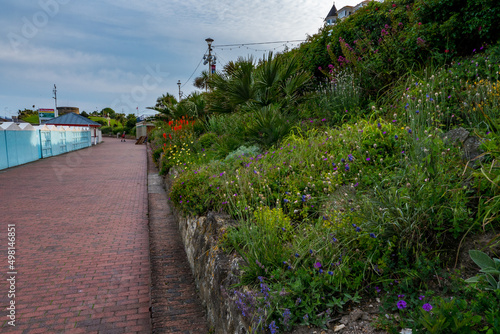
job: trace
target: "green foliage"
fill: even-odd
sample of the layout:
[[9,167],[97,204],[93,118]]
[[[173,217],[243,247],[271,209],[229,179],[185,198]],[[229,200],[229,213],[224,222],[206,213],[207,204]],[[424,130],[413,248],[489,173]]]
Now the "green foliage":
[[255,67],[253,59],[240,59],[220,73],[213,75],[209,82],[212,92],[208,97],[207,108],[213,112],[222,113],[253,110],[275,104],[285,108],[293,106],[300,102],[310,77],[305,71],[298,69],[299,63],[294,57],[286,59],[269,53],[268,57],[263,59],[259,66]]
[[257,155],[260,151],[259,147],[254,145],[249,147],[243,146],[240,147],[236,150],[227,155],[225,159],[226,161],[231,160],[235,160],[236,158],[240,158],[243,156],[249,157],[253,157]]
[[277,143],[281,140],[289,133],[293,126],[294,122],[294,116],[281,110],[279,105],[273,104],[275,105],[270,105],[264,106],[252,112],[251,115],[246,123],[245,136],[250,143],[254,143],[266,148],[268,148]]
[[[238,306],[252,321],[252,330],[263,329],[272,321],[286,331],[296,324],[324,326],[343,308],[359,300],[361,295],[374,295],[373,286],[380,286],[387,291],[374,293],[383,300],[386,316],[378,325],[392,332],[411,327],[415,332],[458,333],[478,332],[495,333],[500,327],[498,290],[484,292],[482,284],[466,286],[462,281],[453,281],[442,269],[453,263],[462,239],[478,233],[480,228],[498,234],[500,205],[498,155],[500,145],[498,138],[500,93],[499,78],[500,44],[494,44],[500,35],[495,24],[499,4],[484,0],[406,0],[384,3],[372,2],[333,27],[325,27],[298,48],[286,54],[266,58],[257,64],[251,59],[228,63],[222,72],[203,81],[211,91],[202,95],[206,105],[200,108],[194,100],[166,102],[164,117],[170,119],[189,114],[199,118],[189,131],[178,131],[164,125],[151,134],[155,157],[164,151],[164,170],[175,166],[178,174],[173,183],[170,196],[174,206],[187,215],[201,215],[211,211],[225,211],[236,220],[220,240],[221,248],[228,252],[237,251],[245,261],[240,283],[253,290],[238,296]],[[462,126],[481,141],[482,155],[473,161],[465,160],[460,142],[449,143],[446,132]],[[481,269],[489,288],[498,285],[498,268],[490,265]],[[321,85],[312,86],[308,72],[315,72]],[[426,292],[427,298],[420,298],[422,288],[436,290]]]
[[481,251],[477,250],[470,250],[469,254],[472,260],[481,268],[479,276],[475,276],[465,281],[471,283],[477,283],[483,278],[487,281],[489,285],[484,289],[489,290],[500,290],[500,259],[496,258],[492,260],[488,255]]
[[108,134],[112,133],[112,128],[108,126],[105,126],[101,127],[101,133],[104,134]]
[[[326,26],[317,34],[309,38],[308,43],[303,43],[299,49],[292,52],[294,56],[303,59],[303,67],[321,77],[319,67],[326,68],[330,63],[336,69],[351,67],[359,76],[361,87],[366,95],[374,97],[382,95],[400,78],[405,76],[408,71],[424,67],[432,62],[442,64],[450,62],[452,57],[470,55],[478,51],[486,44],[499,39],[500,31],[496,23],[500,16],[500,6],[497,2],[484,0],[455,0],[451,1],[439,0],[426,1],[420,0],[406,0],[380,3],[372,2],[360,9],[352,15],[333,26]],[[327,45],[330,46],[330,56],[327,50]],[[331,55],[335,56],[332,63]]]
[[216,143],[218,137],[216,133],[212,132],[207,132],[209,133],[205,133],[198,138],[198,140],[202,148],[209,148]]
[[115,118],[116,112],[111,108],[108,107],[101,110],[101,114],[103,117],[108,116],[113,119]]
[[353,74],[347,71],[341,72],[335,78],[319,85],[318,91],[313,94],[301,107],[304,109],[301,113],[304,117],[310,117],[324,119],[330,125],[339,125],[349,120],[359,116],[359,112],[361,107],[361,92],[359,87]]
[[465,300],[457,299],[458,298],[450,299],[436,298],[432,309],[432,313],[422,308],[420,311],[422,316],[418,319],[418,324],[423,326],[428,332],[433,334],[446,333],[473,333],[476,332],[471,329],[481,321],[481,316],[475,314],[468,309],[468,304]]

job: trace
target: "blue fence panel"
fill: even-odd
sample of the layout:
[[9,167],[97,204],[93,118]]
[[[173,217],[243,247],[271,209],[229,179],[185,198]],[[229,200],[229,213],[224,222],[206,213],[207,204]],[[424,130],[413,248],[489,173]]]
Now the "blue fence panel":
[[41,142],[42,158],[44,158],[49,157],[53,155],[52,153],[51,134],[52,131],[40,131]]
[[62,154],[60,145],[61,139],[60,131],[51,131],[51,139],[52,153],[54,156]]
[[2,130],[0,133],[0,170],[37,160],[41,158],[45,158],[84,148],[91,146],[91,131],[76,131],[70,130],[66,131],[36,130]]
[[68,152],[67,148],[66,135],[66,131],[61,131],[60,134],[60,143],[59,148],[60,146],[60,152],[63,153],[64,153]]
[[74,131],[69,131],[68,135],[70,135],[70,137],[67,137],[67,141],[68,151],[73,151],[77,148],[76,147],[75,143],[77,139],[77,134],[80,132]]
[[18,149],[17,148],[18,142],[17,137],[15,133],[19,131],[5,131],[6,135],[7,149],[8,163],[8,167],[11,167],[19,165],[18,153]]
[[38,131],[32,130],[25,130],[23,131],[6,131],[8,132],[12,132],[16,138],[17,145],[15,147],[17,151],[18,164],[23,164],[40,159],[39,152],[39,140]]
[[0,131],[0,170],[4,169],[9,167],[8,162],[7,148],[6,137],[6,131]]

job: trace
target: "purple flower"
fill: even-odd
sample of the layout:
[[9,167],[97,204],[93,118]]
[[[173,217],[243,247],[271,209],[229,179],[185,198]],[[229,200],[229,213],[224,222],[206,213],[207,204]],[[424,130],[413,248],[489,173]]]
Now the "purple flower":
[[398,136],[396,134],[395,137],[396,141],[398,138]]
[[318,269],[322,267],[321,263],[320,262],[316,262],[314,265],[315,268]]
[[283,325],[287,326],[291,318],[291,313],[289,309],[285,309],[282,316],[283,318],[282,322],[283,324]]
[[377,285],[375,288],[376,293],[380,293],[381,291],[381,290]]
[[419,300],[422,300],[426,297],[424,295],[420,295],[419,298]]
[[407,307],[407,303],[403,300],[399,300],[397,303],[397,308],[401,310],[406,308]]
[[366,157],[366,161],[370,161],[370,160],[369,156],[367,159]]
[[269,326],[269,327],[271,334],[275,334],[276,333],[278,328],[275,323],[275,321],[272,321]]
[[408,129],[408,133],[411,134],[412,132],[412,130],[410,129]]
[[423,305],[422,308],[426,311],[428,312],[432,310],[432,308],[433,308],[431,304],[427,303]]
[[333,272],[332,271],[328,271],[328,273],[331,277],[333,274]]
[[358,226],[356,229],[356,232],[360,232],[361,230]]
[[350,168],[348,164],[345,165],[345,170],[348,171],[349,171]]
[[369,233],[369,236],[372,238],[376,238],[376,235],[373,233]]

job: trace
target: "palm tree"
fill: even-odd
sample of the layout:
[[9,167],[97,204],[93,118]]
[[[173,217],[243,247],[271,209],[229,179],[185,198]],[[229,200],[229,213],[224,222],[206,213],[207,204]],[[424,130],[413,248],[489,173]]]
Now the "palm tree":
[[200,76],[195,78],[193,83],[194,87],[204,90],[204,89],[208,89],[208,83],[210,76],[209,72],[205,70],[203,70]]
[[270,52],[257,67],[254,63],[253,58],[244,59],[240,58],[234,63],[229,63],[225,66],[224,71],[213,75],[209,82],[213,89],[208,102],[210,108],[217,112],[232,112],[240,110],[250,110],[278,103],[282,107],[287,107],[299,103],[303,94],[304,89],[312,77],[305,72],[298,70],[298,60],[294,57],[287,59],[280,57],[276,57]]
[[177,100],[174,95],[170,94],[171,93],[167,93],[157,98],[156,103],[154,107],[147,107],[147,109],[154,110],[160,113],[156,115],[155,118],[165,120],[169,120],[174,118],[174,111],[177,104]]

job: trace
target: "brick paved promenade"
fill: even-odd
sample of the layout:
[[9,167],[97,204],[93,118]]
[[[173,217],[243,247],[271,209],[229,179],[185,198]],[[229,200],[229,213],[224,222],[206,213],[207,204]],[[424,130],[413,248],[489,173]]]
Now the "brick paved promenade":
[[[114,138],[106,138],[104,143],[94,147],[39,161],[0,172],[0,278],[0,333],[151,333],[149,307],[150,268],[147,211],[147,180],[146,147],[128,140],[125,144]],[[8,327],[5,307],[9,304],[7,278],[7,224],[16,224],[16,327]]]

